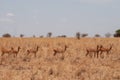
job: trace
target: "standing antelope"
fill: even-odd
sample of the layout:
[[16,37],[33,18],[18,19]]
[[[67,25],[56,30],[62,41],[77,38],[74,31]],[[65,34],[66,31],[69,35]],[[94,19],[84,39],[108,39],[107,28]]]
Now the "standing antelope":
[[16,51],[12,46],[11,50],[11,53],[15,54],[14,58],[16,56],[17,58],[17,55],[19,52],[21,48],[20,49],[20,45],[17,49]]
[[99,51],[99,45],[97,45],[97,48],[87,48],[86,51],[87,51],[86,56],[88,55],[92,55],[90,54],[94,53],[94,58],[97,53],[97,57],[98,59]]
[[108,48],[103,47],[103,45],[100,45],[100,57],[104,51],[105,52],[107,53],[107,56],[111,50],[113,45],[109,45],[111,46]]
[[66,44],[63,50],[57,49],[52,50],[54,51],[54,55],[53,53],[54,57],[57,53],[64,53],[68,47],[67,46]]
[[27,50],[27,55],[31,54],[29,53],[34,53],[35,58],[36,56],[37,51],[38,53],[39,46],[37,46],[36,50],[32,49]]
[[6,53],[7,54],[11,53],[11,50],[13,49],[7,49],[3,47],[1,49],[2,54],[0,55],[2,56]]

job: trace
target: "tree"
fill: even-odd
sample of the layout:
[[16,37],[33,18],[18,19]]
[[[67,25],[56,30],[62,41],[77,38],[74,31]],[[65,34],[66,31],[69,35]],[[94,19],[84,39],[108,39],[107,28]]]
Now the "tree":
[[95,37],[100,37],[100,35],[99,34],[95,34]]
[[49,39],[52,35],[52,33],[50,32],[48,32],[47,37],[49,37]]
[[20,37],[23,38],[25,36],[22,34],[20,34]]
[[106,33],[105,36],[106,37],[108,38],[112,36],[111,35],[110,33]]
[[85,37],[89,35],[86,33],[85,33],[81,35],[81,37]]
[[80,39],[80,32],[76,32],[76,38],[79,39]]
[[8,33],[6,33],[1,36],[3,37],[8,37],[8,38],[12,36]]
[[45,36],[41,35],[38,37],[42,38]]
[[61,35],[56,37],[61,37],[66,38],[68,36],[64,35]]
[[115,31],[114,37],[120,37],[120,29],[119,29]]
[[37,36],[33,35],[33,39],[34,38]]
[[64,35],[61,35],[61,37],[65,37],[64,38],[68,36]]

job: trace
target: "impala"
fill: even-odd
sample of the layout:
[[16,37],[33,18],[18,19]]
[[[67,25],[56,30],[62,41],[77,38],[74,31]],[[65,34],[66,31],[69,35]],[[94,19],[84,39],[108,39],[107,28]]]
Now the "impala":
[[54,56],[58,53],[64,53],[68,47],[67,48],[66,44],[63,50],[59,49],[58,48],[53,50],[54,52],[53,56],[54,54]]
[[1,49],[2,54],[0,55],[2,56],[6,53],[7,54],[11,53],[12,47],[11,49],[7,49],[3,47]]
[[20,45],[17,49],[16,51],[12,46],[11,51],[11,53],[15,54],[16,58],[17,56],[17,55],[19,52],[21,48],[20,49]]
[[111,50],[113,46],[114,45],[110,45],[109,49],[108,47],[106,48],[102,46],[104,45],[100,45],[100,57],[104,51],[105,52],[107,53],[107,56]]
[[94,58],[97,53],[97,58],[98,58],[100,46],[98,45],[97,44],[97,48],[87,48],[86,51],[87,51],[86,56],[88,55],[92,55],[90,54],[94,53]]
[[31,49],[27,50],[27,55],[31,54],[29,53],[34,53],[35,58],[36,56],[37,51],[38,52],[39,47],[38,45],[36,49]]

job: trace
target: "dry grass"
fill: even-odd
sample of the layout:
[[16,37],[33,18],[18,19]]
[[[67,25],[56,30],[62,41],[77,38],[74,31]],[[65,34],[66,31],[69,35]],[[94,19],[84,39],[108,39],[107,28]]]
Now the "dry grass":
[[[12,47],[17,50],[17,47],[20,46],[21,48],[20,52],[18,53],[17,57],[13,57],[15,56],[11,54],[10,55],[6,54],[4,56],[0,56],[0,80],[120,80],[120,39],[118,38],[83,38],[79,40],[72,38],[0,38],[0,47],[6,47],[4,48],[9,49]],[[103,53],[102,57],[96,58],[97,57],[93,57],[85,56],[86,52],[86,48],[93,47],[93,48],[96,47],[97,44],[101,44],[105,47],[109,47],[109,44],[113,44],[113,47],[109,55],[109,56],[104,53]],[[34,55],[35,54],[26,55],[28,49],[34,49],[37,47],[35,46],[39,46],[40,47],[38,52],[37,53],[35,58]],[[54,57],[53,53],[54,53],[53,49],[55,49],[55,48],[63,50],[64,46],[65,45],[69,46],[68,47],[67,50],[63,53],[57,53]],[[0,53],[1,55],[1,51]]]

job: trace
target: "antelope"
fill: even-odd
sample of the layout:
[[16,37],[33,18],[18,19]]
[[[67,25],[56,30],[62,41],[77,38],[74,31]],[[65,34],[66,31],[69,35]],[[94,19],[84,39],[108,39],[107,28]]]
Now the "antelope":
[[103,45],[100,45],[100,57],[104,51],[105,52],[107,53],[107,56],[111,50],[113,45],[109,45],[111,46],[108,48],[103,47]]
[[36,50],[31,49],[27,50],[27,55],[31,54],[29,53],[34,53],[35,58],[36,56],[37,51],[38,53],[39,46],[37,46]]
[[64,53],[68,47],[67,48],[66,44],[63,50],[57,49],[52,50],[54,51],[54,55],[53,53],[54,57],[57,53]]
[[3,56],[6,52],[7,54],[11,53],[11,50],[13,49],[7,49],[3,47],[1,49],[2,54],[0,55]]
[[99,52],[99,46],[98,44],[96,49],[92,48],[87,48],[86,51],[87,51],[86,56],[92,54],[90,53],[94,53],[94,58],[96,53],[97,54],[97,58],[98,58]]
[[19,45],[16,51],[12,46],[11,49],[11,53],[15,54],[16,57],[19,52],[21,48],[20,47]]

